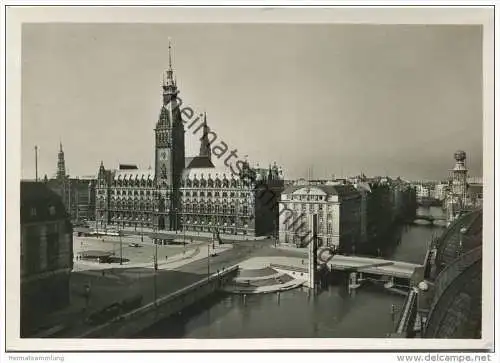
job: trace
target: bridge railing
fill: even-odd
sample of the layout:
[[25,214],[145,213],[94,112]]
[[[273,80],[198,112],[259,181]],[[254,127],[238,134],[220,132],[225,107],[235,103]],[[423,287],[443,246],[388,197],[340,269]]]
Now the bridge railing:
[[396,329],[396,333],[402,336],[408,337],[411,332],[410,330],[414,323],[416,318],[417,312],[417,305],[418,293],[412,289],[408,294],[404,304],[402,312]]
[[308,272],[308,269],[304,267],[293,266],[289,265],[275,264],[271,263],[269,266],[272,268],[273,268],[292,271],[306,273]]

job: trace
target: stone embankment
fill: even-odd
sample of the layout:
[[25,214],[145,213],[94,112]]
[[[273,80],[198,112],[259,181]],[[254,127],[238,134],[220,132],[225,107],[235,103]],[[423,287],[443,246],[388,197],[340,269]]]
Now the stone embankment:
[[274,269],[275,268],[269,267],[246,269],[240,269],[237,275],[232,282],[224,286],[223,290],[230,293],[241,294],[255,294],[270,293],[289,290],[303,285],[305,281],[302,279],[296,279],[288,274]]

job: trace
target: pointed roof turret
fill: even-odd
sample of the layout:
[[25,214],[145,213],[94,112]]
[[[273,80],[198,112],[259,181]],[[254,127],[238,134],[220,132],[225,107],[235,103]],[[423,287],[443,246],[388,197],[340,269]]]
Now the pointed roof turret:
[[60,140],[60,149],[58,153],[57,172],[56,178],[59,179],[64,179],[66,176],[65,162],[64,153],[62,145],[62,143]]
[[203,134],[200,140],[201,142],[200,147],[200,151],[199,156],[202,157],[207,157],[210,161],[211,157],[211,150],[210,143],[208,137],[209,132],[210,134],[210,130],[207,124],[206,116],[206,112],[204,113]]

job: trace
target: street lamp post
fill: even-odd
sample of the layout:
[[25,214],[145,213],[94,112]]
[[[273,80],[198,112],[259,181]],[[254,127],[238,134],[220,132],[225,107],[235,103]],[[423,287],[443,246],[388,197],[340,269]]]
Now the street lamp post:
[[212,229],[211,227],[212,233],[212,247],[214,251],[215,249],[215,232],[216,234],[215,230],[214,221],[214,216],[212,215],[211,221]]
[[144,218],[145,217],[141,216],[141,242],[143,242],[143,232]]
[[274,244],[275,249],[277,246],[277,235],[276,220],[273,220],[273,230]]
[[122,245],[122,241],[121,230],[118,231],[119,236],[120,246],[120,265],[122,265],[123,258],[122,257],[122,252],[123,250]]
[[210,276],[210,244],[208,244],[207,247],[208,254],[207,257],[207,281],[209,280]]
[[155,308],[157,305],[157,279],[158,261],[157,251],[158,252],[157,246],[157,242],[155,240],[155,246],[154,265],[154,269],[153,280],[154,284],[153,288],[154,294],[154,302]]

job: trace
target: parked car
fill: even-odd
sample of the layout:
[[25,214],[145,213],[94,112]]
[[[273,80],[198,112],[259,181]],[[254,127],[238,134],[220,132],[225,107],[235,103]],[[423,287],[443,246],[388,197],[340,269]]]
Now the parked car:
[[129,247],[139,247],[141,246],[137,243],[131,243],[130,242]]

